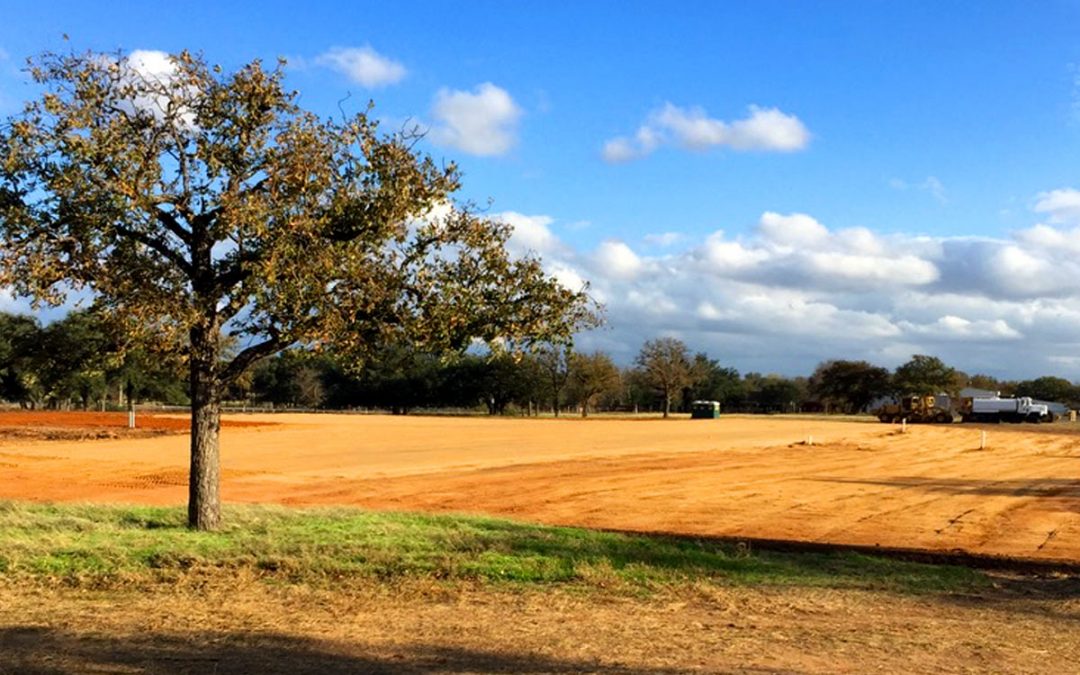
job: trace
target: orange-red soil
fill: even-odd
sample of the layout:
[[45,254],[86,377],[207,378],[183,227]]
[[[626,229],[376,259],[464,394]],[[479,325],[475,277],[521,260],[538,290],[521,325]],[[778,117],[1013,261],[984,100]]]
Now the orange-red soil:
[[[128,414],[124,412],[58,411],[43,410],[45,411],[0,411],[0,428],[52,428],[90,429],[105,428],[128,428]],[[136,416],[136,428],[176,432],[187,432],[190,428],[190,421],[185,417],[138,412]],[[225,427],[265,426],[268,422],[257,422],[235,419],[227,419],[222,421]]]
[[[222,494],[226,501],[304,505],[337,504],[389,509],[486,513],[548,523],[637,530],[973,552],[1080,562],[1080,435],[1024,426],[990,428],[986,450],[980,450],[979,430],[961,425],[912,427],[902,435],[896,426],[811,419],[737,418],[704,421],[440,418],[345,415],[249,415],[226,420],[278,426],[227,427],[222,436]],[[186,500],[187,440],[183,435],[76,442],[0,439],[0,498],[165,504]]]

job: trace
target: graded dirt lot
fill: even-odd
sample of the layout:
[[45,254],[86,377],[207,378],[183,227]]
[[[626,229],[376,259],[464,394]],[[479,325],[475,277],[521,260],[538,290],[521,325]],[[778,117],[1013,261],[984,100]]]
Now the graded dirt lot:
[[[226,501],[351,505],[382,509],[484,513],[555,524],[621,529],[969,552],[1080,562],[1080,437],[1068,427],[990,427],[987,448],[980,451],[980,429],[964,426],[912,426],[902,435],[895,425],[803,419],[729,417],[719,420],[509,419],[323,415],[249,415],[228,419],[274,426],[226,427],[223,433],[223,496]],[[170,504],[186,501],[187,437],[178,435],[74,442],[0,438],[0,499]]]

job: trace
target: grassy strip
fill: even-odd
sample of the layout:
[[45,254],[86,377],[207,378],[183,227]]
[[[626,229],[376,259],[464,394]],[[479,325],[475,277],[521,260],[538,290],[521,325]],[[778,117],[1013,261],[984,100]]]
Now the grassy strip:
[[385,580],[412,578],[513,583],[529,585],[559,583],[640,588],[697,583],[749,585],[786,585],[878,589],[917,593],[971,591],[989,583],[983,573],[959,567],[917,564],[850,553],[774,553],[683,539],[630,535],[571,528],[541,526],[488,518],[372,512],[349,509],[289,509],[278,507],[233,506],[225,509],[225,529],[212,533],[191,532],[184,527],[184,512],[177,508],[47,505],[0,502],[0,576],[11,579],[30,578],[100,586],[169,581],[197,573],[253,572],[275,582],[316,584],[337,583],[350,579]]

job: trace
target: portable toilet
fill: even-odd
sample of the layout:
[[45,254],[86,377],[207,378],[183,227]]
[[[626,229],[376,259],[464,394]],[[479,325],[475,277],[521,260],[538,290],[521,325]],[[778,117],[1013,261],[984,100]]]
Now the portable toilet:
[[711,419],[720,417],[720,402],[713,400],[700,400],[692,402],[691,411],[691,419]]

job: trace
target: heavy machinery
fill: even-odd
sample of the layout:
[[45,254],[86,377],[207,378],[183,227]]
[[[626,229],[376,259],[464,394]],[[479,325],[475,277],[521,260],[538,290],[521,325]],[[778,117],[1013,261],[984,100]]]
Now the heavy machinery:
[[911,423],[951,423],[955,420],[952,411],[938,403],[934,396],[928,395],[912,395],[903,397],[896,403],[890,403],[883,405],[874,411],[881,422],[888,423],[906,420]]
[[980,422],[999,423],[1003,422],[1018,423],[1024,422],[1035,423],[1046,421],[1053,421],[1053,417],[1047,405],[1034,403],[1030,397],[1008,398],[965,398],[960,401],[960,414],[963,422]]

